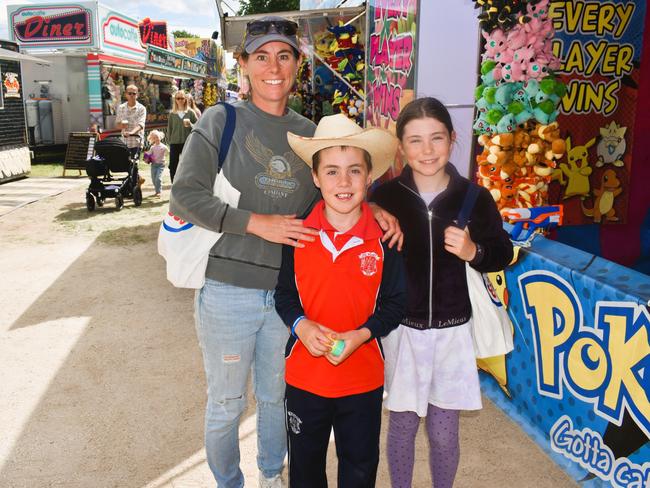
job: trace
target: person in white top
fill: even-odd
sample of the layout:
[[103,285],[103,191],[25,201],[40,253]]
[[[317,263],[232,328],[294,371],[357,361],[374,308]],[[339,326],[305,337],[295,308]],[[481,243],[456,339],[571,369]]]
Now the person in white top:
[[126,91],[127,101],[119,105],[116,114],[116,121],[117,127],[121,129],[121,133],[133,157],[138,155],[142,146],[146,117],[146,108],[136,100],[139,92],[137,86],[132,84],[127,86]]

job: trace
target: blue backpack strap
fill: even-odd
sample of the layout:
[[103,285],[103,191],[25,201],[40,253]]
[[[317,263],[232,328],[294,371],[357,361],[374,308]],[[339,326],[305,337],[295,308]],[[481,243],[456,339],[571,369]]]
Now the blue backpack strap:
[[457,218],[457,224],[459,228],[464,229],[469,221],[469,218],[474,207],[477,198],[479,193],[479,186],[471,182],[468,187],[467,192],[464,198],[462,206]]
[[220,172],[228,153],[231,142],[233,137],[236,124],[236,110],[230,103],[220,102],[217,104],[224,106],[226,113],[226,122],[222,134],[219,148],[218,163],[218,172]]

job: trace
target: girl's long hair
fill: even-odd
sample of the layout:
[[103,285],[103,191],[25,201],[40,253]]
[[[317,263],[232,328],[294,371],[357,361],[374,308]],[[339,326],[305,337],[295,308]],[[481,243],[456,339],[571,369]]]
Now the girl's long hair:
[[177,97],[178,93],[179,93],[183,94],[183,98],[185,101],[184,107],[184,111],[188,111],[188,104],[186,96],[186,93],[182,90],[178,90],[180,91],[175,92],[173,96],[172,113],[177,113],[180,109],[178,105]]

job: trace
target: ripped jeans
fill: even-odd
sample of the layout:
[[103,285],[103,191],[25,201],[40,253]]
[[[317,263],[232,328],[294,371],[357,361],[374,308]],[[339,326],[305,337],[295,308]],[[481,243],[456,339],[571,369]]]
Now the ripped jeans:
[[207,279],[204,287],[195,293],[195,316],[197,333],[202,351],[208,387],[208,398],[205,419],[205,440],[208,464],[220,488],[239,488],[244,486],[244,478],[239,466],[240,459],[238,427],[246,405],[247,380],[252,366],[253,374],[253,387],[257,403],[258,468],[268,479],[281,472],[287,448],[284,418],[284,349],[290,333],[274,309],[273,291],[242,288]]

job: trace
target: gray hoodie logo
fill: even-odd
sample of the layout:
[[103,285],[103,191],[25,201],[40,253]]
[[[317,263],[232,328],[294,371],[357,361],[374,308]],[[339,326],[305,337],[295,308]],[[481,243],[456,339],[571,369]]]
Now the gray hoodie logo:
[[305,163],[301,160],[291,151],[286,152],[282,155],[277,155],[270,149],[263,145],[261,141],[251,132],[245,137],[245,146],[249,153],[257,163],[263,167],[265,171],[257,174],[255,178],[255,184],[266,195],[274,199],[285,198],[294,192],[299,188],[300,183],[297,179],[293,177],[295,173],[307,167]]

